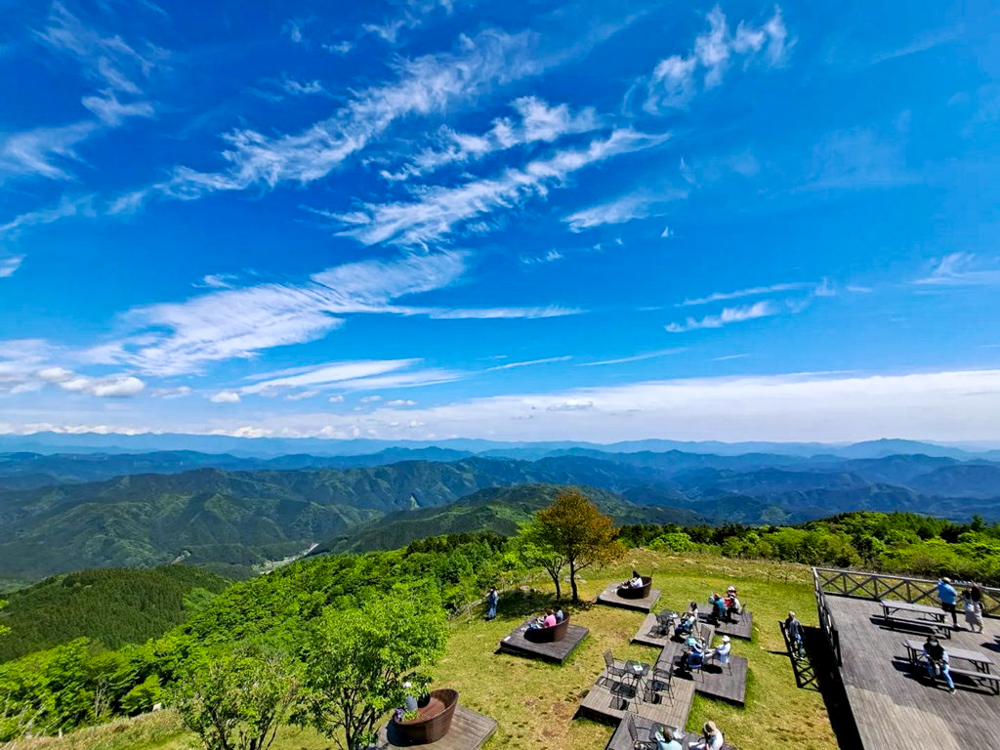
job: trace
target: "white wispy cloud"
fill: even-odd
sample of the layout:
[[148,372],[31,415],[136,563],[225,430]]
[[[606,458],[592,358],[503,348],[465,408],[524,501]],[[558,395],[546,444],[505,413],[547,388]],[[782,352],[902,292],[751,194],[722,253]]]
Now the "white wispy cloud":
[[652,74],[637,81],[631,93],[642,92],[645,96],[642,108],[654,115],[669,109],[686,107],[699,91],[699,72],[701,88],[708,89],[720,84],[734,58],[742,59],[746,67],[762,50],[766,66],[775,67],[784,64],[789,47],[788,33],[783,21],[781,11],[777,6],[771,18],[760,27],[741,20],[735,32],[731,32],[723,12],[717,5],[707,16],[709,30],[697,36],[692,50],[683,55],[671,55],[658,63]]
[[711,329],[720,328],[726,325],[777,315],[783,310],[782,306],[772,300],[765,300],[749,305],[725,308],[718,314],[704,316],[700,319],[688,317],[684,323],[672,323],[665,326],[665,330],[670,333],[682,333],[700,329]]
[[366,396],[359,399],[360,403],[374,403],[382,401],[382,396],[378,395],[369,395],[371,396]]
[[193,392],[192,388],[188,386],[179,386],[177,387],[164,387],[152,389],[149,394],[156,398],[169,399],[180,398],[190,396]]
[[630,129],[615,129],[607,137],[593,140],[585,147],[558,150],[547,157],[535,160],[520,169],[508,169],[496,177],[475,179],[454,187],[433,186],[425,188],[417,201],[376,204],[365,204],[355,211],[332,216],[348,228],[340,233],[352,237],[367,245],[385,243],[407,246],[425,246],[450,234],[469,221],[500,208],[511,209],[533,195],[544,195],[549,188],[563,183],[573,173],[616,156],[653,148],[665,142],[670,135],[650,135]]
[[267,348],[316,340],[344,324],[343,315],[354,313],[408,313],[407,308],[397,309],[390,303],[397,298],[446,287],[456,282],[466,270],[466,256],[461,253],[439,253],[431,255],[415,256],[393,262],[365,261],[337,266],[318,273],[301,285],[274,283],[214,291],[180,303],[158,304],[133,309],[125,317],[125,322],[137,330],[135,335],[91,351],[93,361],[125,363],[151,374],[169,375],[197,371],[210,361],[250,357]]
[[676,347],[678,348],[665,349],[624,357],[592,362],[579,363],[577,366],[600,366],[620,364],[651,359],[677,354],[687,350],[683,347]]
[[[528,308],[518,307],[502,308],[442,309],[438,310],[430,309],[425,312],[430,318],[442,320],[453,319],[536,319],[568,316],[582,314],[587,310],[552,305],[552,306]],[[415,312],[424,312],[417,308]]]
[[525,255],[520,256],[520,261],[523,265],[530,266],[535,266],[549,263],[563,259],[564,255],[558,251],[553,249],[541,255],[537,255],[533,256]]
[[1000,285],[1000,269],[996,260],[991,263],[981,261],[976,254],[970,253],[957,252],[947,255],[939,260],[928,276],[918,279],[914,283],[918,285],[943,287],[954,286],[991,286]]
[[282,34],[296,44],[304,44],[306,40],[303,32],[303,28],[306,22],[302,19],[287,19],[282,26]]
[[214,403],[227,404],[233,404],[242,402],[240,394],[234,391],[221,391],[210,396],[209,400]]
[[287,401],[298,401],[312,398],[320,394],[320,390],[308,390],[287,395],[283,398]]
[[332,117],[314,124],[298,133],[272,136],[248,129],[234,131],[224,137],[230,148],[221,154],[228,167],[220,172],[199,172],[186,167],[177,168],[169,181],[156,186],[158,192],[180,199],[194,199],[215,191],[243,190],[253,186],[273,187],[285,182],[307,184],[324,177],[387,130],[393,123],[407,116],[423,116],[444,112],[461,102],[474,99],[489,89],[541,72],[545,64],[531,54],[533,37],[529,34],[512,35],[489,29],[472,38],[463,38],[459,51],[454,53],[431,54],[397,62],[395,81],[360,90]]
[[64,390],[77,393],[82,393],[99,397],[129,397],[137,395],[145,388],[145,382],[133,376],[124,374],[107,376],[94,378],[85,376],[61,367],[48,367],[40,370],[35,374],[41,381],[58,386]]
[[516,368],[568,361],[572,359],[571,355],[552,357],[548,358],[508,363],[491,367],[486,369],[487,372],[492,371],[506,370]]
[[398,181],[428,174],[448,165],[464,164],[482,159],[490,154],[537,142],[553,142],[567,135],[590,132],[603,127],[603,121],[591,107],[573,113],[566,104],[552,106],[537,97],[521,97],[513,102],[512,106],[518,114],[518,120],[505,117],[494,120],[491,128],[482,135],[464,134],[443,126],[433,137],[433,146],[422,150],[398,171],[383,170],[380,176],[391,181]]
[[712,361],[728,361],[745,358],[752,355],[745,353],[741,353],[739,354],[735,354],[716,357],[712,358]]
[[22,255],[0,258],[0,278],[4,278],[12,276],[19,268],[24,258],[23,254]]
[[349,53],[354,47],[353,41],[343,40],[339,42],[329,43],[325,43],[321,45],[321,48],[331,53],[343,56]]
[[411,399],[396,399],[385,402],[387,407],[407,407],[416,406],[417,402]]
[[[641,190],[577,212],[563,219],[570,227],[571,231],[578,232],[604,225],[625,223],[635,219],[642,219],[665,215],[671,202],[688,198],[688,191],[683,189],[667,188],[657,191]],[[670,236],[666,229],[664,236]]]
[[73,124],[55,127],[41,127],[25,131],[0,135],[0,185],[6,180],[28,177],[38,177],[55,180],[72,180],[73,175],[69,168],[70,164],[81,160],[75,148],[94,133],[100,127],[94,122],[79,122]]
[[814,283],[804,282],[792,282],[775,284],[767,286],[760,286],[729,292],[713,293],[704,297],[688,299],[676,304],[676,307],[705,305],[716,302],[754,296],[760,296],[782,292],[806,290],[818,286]]

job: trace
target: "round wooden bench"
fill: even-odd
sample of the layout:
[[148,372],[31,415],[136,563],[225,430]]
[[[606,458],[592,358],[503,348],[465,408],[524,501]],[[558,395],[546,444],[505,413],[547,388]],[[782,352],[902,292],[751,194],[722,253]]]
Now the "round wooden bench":
[[393,739],[394,744],[409,746],[433,743],[444,737],[450,730],[455,710],[458,704],[458,691],[451,689],[436,689],[430,692],[428,703],[418,709],[419,715],[413,719],[398,721],[393,717],[392,721],[394,726]]

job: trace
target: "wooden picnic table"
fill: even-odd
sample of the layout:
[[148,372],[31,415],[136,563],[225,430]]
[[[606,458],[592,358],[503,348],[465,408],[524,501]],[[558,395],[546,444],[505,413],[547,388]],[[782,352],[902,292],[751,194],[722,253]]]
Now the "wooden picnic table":
[[[906,627],[914,625],[933,630],[946,638],[951,638],[951,627],[946,622],[947,613],[941,609],[925,605],[901,601],[880,599],[883,621],[891,628],[897,624]],[[904,613],[917,615],[921,617],[902,616]]]
[[[993,663],[989,656],[976,651],[966,649],[950,647],[946,649],[950,659],[959,659],[970,662],[974,665],[977,672],[988,674]],[[923,658],[922,654],[925,642],[910,639],[905,642],[910,662],[915,665]]]

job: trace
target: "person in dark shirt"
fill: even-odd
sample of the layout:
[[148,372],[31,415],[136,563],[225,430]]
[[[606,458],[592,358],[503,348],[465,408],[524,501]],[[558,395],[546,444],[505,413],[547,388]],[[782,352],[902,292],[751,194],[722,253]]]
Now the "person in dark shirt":
[[784,623],[786,634],[792,646],[796,658],[801,659],[803,655],[803,628],[794,611],[789,611],[786,619]]
[[923,656],[928,674],[932,682],[938,674],[943,678],[947,685],[950,693],[955,693],[955,687],[950,674],[949,666],[950,660],[946,649],[942,646],[934,635],[929,635],[923,647]]

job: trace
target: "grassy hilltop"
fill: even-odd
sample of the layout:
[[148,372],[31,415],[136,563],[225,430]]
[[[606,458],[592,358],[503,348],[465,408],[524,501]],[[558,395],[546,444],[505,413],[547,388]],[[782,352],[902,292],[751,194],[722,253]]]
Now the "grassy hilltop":
[[[698,554],[669,555],[636,548],[618,566],[594,572],[581,588],[581,596],[589,601],[609,583],[623,578],[632,567],[652,571],[663,594],[661,606],[677,607],[735,582],[754,614],[756,631],[752,643],[734,639],[734,653],[748,657],[750,672],[746,707],[742,709],[722,702],[696,696],[688,727],[693,728],[711,717],[739,748],[759,750],[834,750],[837,746],[822,698],[816,691],[797,689],[776,622],[792,607],[806,625],[816,624],[809,568],[787,564],[741,561]],[[617,657],[655,661],[657,649],[627,645],[643,619],[642,613],[588,605],[572,610],[575,621],[590,628],[592,634],[562,668],[494,652],[500,639],[522,620],[527,610],[541,605],[552,594],[551,587],[539,581],[534,598],[506,597],[497,620],[486,623],[478,610],[453,619],[446,655],[434,671],[436,684],[458,688],[462,703],[496,718],[500,729],[486,746],[487,750],[511,750],[543,747],[602,750],[613,731],[611,726],[572,718],[580,701],[603,667],[602,651],[611,648]],[[188,750],[197,746],[193,736],[183,731],[174,713],[166,711],[72,733],[65,737],[12,742],[8,750]],[[273,750],[322,750],[334,744],[310,731],[287,727],[280,733]]]

